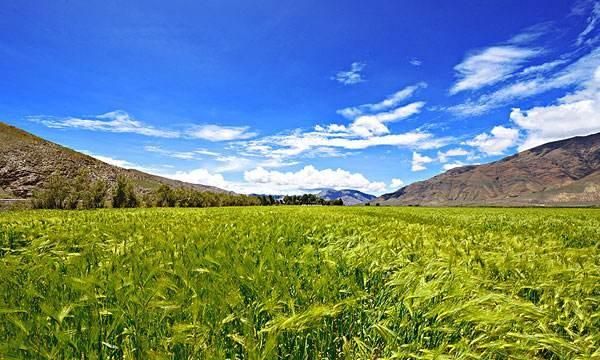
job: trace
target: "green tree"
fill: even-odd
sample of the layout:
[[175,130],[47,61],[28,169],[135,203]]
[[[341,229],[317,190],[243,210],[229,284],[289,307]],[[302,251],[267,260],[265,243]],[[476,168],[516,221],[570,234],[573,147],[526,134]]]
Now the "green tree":
[[67,198],[69,197],[70,185],[67,178],[57,174],[50,177],[42,190],[34,192],[33,201],[33,206],[36,208],[59,209],[64,209],[67,203]]
[[117,183],[113,193],[112,204],[114,208],[132,208],[137,206],[138,202],[136,194],[134,188],[132,184],[126,177],[122,176],[117,176]]
[[83,197],[83,202],[84,208],[90,209],[103,208],[105,202],[107,190],[107,183],[101,180],[95,180],[92,184],[88,192],[87,197]]
[[171,207],[175,206],[176,200],[174,191],[166,184],[162,184],[155,192],[155,205],[159,207]]

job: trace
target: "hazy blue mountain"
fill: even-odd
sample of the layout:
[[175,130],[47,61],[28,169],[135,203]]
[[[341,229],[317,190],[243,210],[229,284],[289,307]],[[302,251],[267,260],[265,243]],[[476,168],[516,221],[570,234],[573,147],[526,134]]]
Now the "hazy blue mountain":
[[342,199],[344,205],[354,205],[364,203],[376,198],[374,195],[364,193],[357,190],[347,189],[340,190],[330,189],[322,189],[317,195],[322,198],[326,200],[333,200]]

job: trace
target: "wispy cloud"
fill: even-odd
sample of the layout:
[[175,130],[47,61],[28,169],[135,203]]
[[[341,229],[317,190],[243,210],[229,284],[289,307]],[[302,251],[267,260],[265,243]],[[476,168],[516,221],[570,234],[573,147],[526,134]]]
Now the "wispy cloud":
[[167,149],[154,145],[149,145],[144,147],[145,151],[173,158],[185,160],[205,160],[206,165],[206,169],[215,173],[234,172],[238,172],[257,167],[272,168],[276,168],[290,166],[298,164],[298,162],[285,160],[277,157],[264,157],[233,155],[229,155],[203,149],[199,149],[184,151],[178,151]]
[[346,132],[337,133],[314,131],[307,132],[301,131],[295,131],[290,133],[271,136],[256,140],[251,141],[242,145],[246,152],[258,154],[262,156],[286,158],[297,157],[320,148],[336,148],[350,150],[360,150],[377,146],[390,146],[425,149],[438,148],[448,143],[451,140],[447,138],[435,138],[431,133],[416,131],[398,134],[391,134],[379,136],[365,137],[358,137],[356,136],[348,137]]
[[413,65],[414,66],[420,66],[422,65],[422,61],[416,58],[412,58],[409,62],[409,64]]
[[228,156],[222,156],[214,159],[220,164],[214,168],[214,172],[220,173],[229,172],[238,172],[258,167],[265,168],[281,168],[296,165],[300,162],[297,161],[285,160],[280,157],[272,158],[264,158],[260,159],[237,156],[238,155],[232,155]]
[[578,36],[576,41],[576,45],[578,46],[583,44],[591,33],[597,28],[600,22],[600,1],[593,2],[588,2],[591,9],[588,17],[586,22],[586,26],[582,32]]
[[149,145],[144,147],[144,151],[155,153],[174,158],[186,160],[196,160],[202,157],[199,155],[219,156],[219,154],[214,152],[210,152],[203,149],[196,150],[190,151],[176,151],[164,149],[162,147],[153,145]]
[[515,45],[520,46],[529,44],[537,40],[543,36],[548,34],[554,26],[552,22],[543,22],[528,27],[523,30],[508,40],[505,44],[511,45]]
[[425,82],[421,82],[416,84],[406,87],[390,95],[380,102],[363,104],[358,106],[348,107],[337,111],[337,113],[352,120],[352,123],[347,126],[338,124],[331,124],[325,127],[320,127],[321,131],[325,130],[330,133],[335,133],[339,136],[352,137],[352,136],[365,137],[379,136],[389,134],[390,131],[386,124],[407,118],[420,113],[425,104],[422,100],[399,106],[401,102],[413,96],[416,91],[427,86]]
[[52,128],[74,128],[95,131],[101,131],[119,133],[133,133],[147,136],[167,138],[176,138],[180,136],[179,132],[170,130],[160,129],[153,127],[135,119],[126,112],[119,110],[88,118],[67,117],[62,118],[47,116],[31,116],[27,119],[38,122]]
[[374,103],[370,103],[338,110],[337,113],[349,119],[353,119],[365,113],[383,111],[394,107],[414,95],[417,90],[428,87],[425,82],[419,82],[419,83],[412,85],[406,87],[390,95],[380,102]]
[[208,125],[194,125],[183,130],[161,129],[145,123],[134,118],[126,112],[121,110],[117,110],[103,114],[84,118],[76,117],[32,116],[27,117],[29,120],[41,123],[51,128],[70,128],[87,130],[92,131],[100,131],[118,133],[130,133],[153,137],[166,138],[189,138],[202,139],[214,142],[249,139],[257,135],[255,132],[249,131],[249,127],[245,126],[225,126],[212,124]]
[[312,131],[299,129],[240,143],[245,153],[283,159],[312,155],[332,157],[333,156],[345,156],[347,153],[340,153],[337,149],[350,150],[360,150],[377,146],[393,146],[423,149],[438,148],[449,142],[449,138],[436,138],[429,132],[418,130],[395,134],[390,131],[387,124],[405,119],[420,113],[426,102],[418,101],[402,105],[399,104],[414,94],[418,89],[426,87],[426,83],[418,83],[400,90],[377,103],[370,103],[348,108],[338,111],[353,120],[348,124],[336,124],[316,125]]
[[351,85],[363,82],[365,81],[362,75],[362,70],[366,67],[366,63],[360,62],[353,62],[351,65],[351,69],[347,71],[339,71],[332,79],[337,81],[345,85]]
[[467,90],[474,90],[489,86],[505,80],[512,75],[514,71],[522,67],[528,60],[541,54],[543,50],[536,48],[529,48],[506,45],[504,46],[495,46],[477,51],[469,55],[459,64],[455,66],[457,81],[450,90],[450,94],[455,94]]
[[419,113],[425,104],[426,103],[421,101],[408,104],[390,111],[367,115],[362,115],[356,118],[349,128],[352,133],[364,137],[374,136],[386,134],[390,132],[385,123],[393,122],[410,117],[411,116]]
[[244,126],[240,127],[234,126],[224,126],[212,124],[208,125],[200,125],[194,126],[187,130],[185,133],[188,137],[207,140],[212,142],[225,141],[249,139],[256,136],[257,133],[249,131],[249,127]]
[[108,164],[116,166],[123,168],[128,169],[140,168],[141,166],[137,164],[130,162],[126,160],[113,158],[108,156],[99,155],[86,150],[78,150],[82,153],[97,159]]
[[559,59],[540,64],[530,66],[522,70],[518,75],[521,76],[529,76],[547,72],[553,70],[557,67],[567,63],[568,61],[565,59]]
[[536,95],[549,90],[567,88],[575,88],[570,93],[558,99],[555,103],[545,106],[537,106],[527,109],[522,109],[515,106],[510,113],[510,119],[513,124],[514,128],[507,128],[503,126],[495,126],[490,133],[483,133],[464,143],[477,148],[482,152],[489,155],[498,155],[515,146],[521,151],[549,142],[576,136],[582,136],[600,132],[600,49],[595,49],[562,69],[544,77],[538,76],[534,79],[519,81],[502,88],[492,93],[481,96],[476,102],[470,104],[462,110],[470,112],[482,113],[491,108],[511,103],[512,101]]
[[[457,80],[449,91],[451,95],[464,91],[469,90],[473,91],[500,83],[509,79],[530,60],[539,56],[545,53],[544,48],[532,46],[531,43],[549,32],[550,23],[541,23],[527,28],[514,36],[507,41],[499,44],[472,51],[465,57],[463,61],[454,67],[455,73]],[[538,71],[543,69],[530,69],[528,72]]]
[[[550,74],[546,75],[539,74],[535,78],[520,79],[504,86],[492,92],[482,95],[474,100],[469,100],[462,104],[452,106],[446,109],[456,115],[465,116],[473,116],[483,114],[495,108],[512,104],[516,100],[530,97],[555,89],[559,89],[574,86],[581,87],[587,81],[593,77],[597,67],[600,66],[600,48],[597,48],[563,68]],[[559,66],[552,61],[554,67]]]
[[108,164],[112,165],[126,169],[133,169],[149,173],[155,173],[160,172],[162,167],[163,169],[167,165],[153,166],[146,166],[135,163],[124,159],[120,159],[91,152],[87,150],[77,150],[80,152],[87,155],[97,159]]

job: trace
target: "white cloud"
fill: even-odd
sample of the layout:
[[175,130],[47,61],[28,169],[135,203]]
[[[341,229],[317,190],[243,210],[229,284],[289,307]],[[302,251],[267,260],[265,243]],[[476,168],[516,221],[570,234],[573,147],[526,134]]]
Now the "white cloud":
[[194,152],[201,155],[211,156],[214,157],[222,155],[220,153],[200,148],[202,149],[197,149],[192,152]]
[[589,5],[593,3],[593,0],[576,0],[574,5],[572,7],[569,16],[582,16],[586,15],[589,9]]
[[408,86],[390,95],[383,100],[377,103],[373,103],[365,104],[353,107],[350,107],[338,110],[337,113],[349,119],[353,119],[365,113],[380,112],[394,107],[410,97],[418,90],[422,88],[426,88],[427,84],[424,82],[420,82],[416,84]]
[[438,159],[441,163],[445,163],[449,161],[450,158],[455,157],[472,156],[472,152],[462,148],[454,148],[446,151],[440,151],[437,153],[438,157]]
[[551,27],[551,23],[548,22],[544,23],[540,23],[529,27],[525,29],[525,30],[514,36],[506,44],[515,45],[524,45],[528,44],[546,34]]
[[392,122],[407,118],[420,112],[425,103],[423,102],[414,102],[387,112],[382,112],[374,114],[359,116],[350,126],[350,130],[359,136],[366,137],[386,134],[389,133],[389,129],[383,123]]
[[108,164],[116,166],[127,169],[137,168],[141,167],[138,165],[130,162],[126,160],[113,158],[111,157],[95,154],[91,153],[87,151],[83,150],[84,151],[79,151],[97,159]]
[[241,144],[246,152],[257,155],[271,157],[286,158],[298,156],[309,153],[315,149],[320,148],[337,148],[351,150],[360,150],[377,146],[393,146],[426,149],[438,148],[448,143],[451,140],[447,138],[434,138],[432,134],[424,132],[416,131],[398,134],[390,134],[379,136],[366,137],[348,136],[348,132],[334,133],[329,133],[316,131],[310,132],[295,131],[288,134],[276,135],[256,140]]
[[318,147],[306,153],[306,157],[311,158],[321,157],[336,158],[342,158],[350,156],[356,154],[356,152],[339,151],[340,149],[329,147],[323,146],[325,147]]
[[[174,158],[188,160],[199,160],[207,156],[209,163],[216,164],[216,166],[209,166],[205,167],[207,171],[218,173],[231,172],[237,172],[247,170],[259,166],[267,168],[275,168],[296,165],[297,161],[285,161],[278,157],[258,159],[255,157],[247,157],[236,155],[227,155],[204,149],[199,149],[187,151],[176,151],[165,149],[159,146],[144,146],[145,151],[151,152]],[[328,151],[322,148],[321,151]]]
[[562,98],[554,105],[536,107],[526,110],[516,108],[512,110],[510,117],[513,122],[526,132],[526,137],[519,149],[524,150],[545,143],[575,136],[587,135],[600,132],[600,64],[596,69],[594,76],[590,81],[586,82],[583,88]]
[[575,86],[576,90],[558,100],[556,104],[545,106],[538,106],[528,109],[513,108],[510,114],[510,119],[518,128],[510,129],[502,127],[496,127],[492,130],[492,134],[481,134],[465,144],[479,148],[483,152],[490,155],[502,154],[505,150],[519,143],[519,132],[523,133],[524,137],[519,146],[520,151],[545,143],[575,136],[582,136],[600,132],[600,49],[596,49],[549,77],[514,83],[497,91],[483,100],[480,105],[488,106],[490,101],[495,105],[519,98],[534,95],[552,89]]
[[141,171],[148,173],[154,173],[159,171],[158,167],[167,167],[163,165],[156,167],[149,167],[140,165],[136,163],[133,163],[127,160],[114,158],[112,157],[101,155],[85,150],[76,150],[82,153],[97,159],[108,164],[126,169],[133,169]]
[[503,154],[505,150],[516,145],[519,138],[519,130],[517,129],[508,128],[501,126],[496,126],[488,133],[481,133],[471,140],[465,142],[465,144],[477,148],[482,152],[488,155],[499,155]]
[[490,93],[481,96],[475,100],[470,100],[464,103],[447,108],[447,110],[457,115],[464,116],[472,116],[484,114],[492,109],[507,105],[512,104],[517,100],[526,98],[552,90],[574,86],[581,87],[587,81],[592,78],[595,70],[600,64],[600,48],[597,48],[565,67],[559,71],[544,77],[539,75],[531,79],[516,81]]
[[[421,112],[425,104],[422,100],[399,106],[401,101],[409,97],[420,88],[426,87],[426,83],[418,83],[407,87],[389,96],[381,102],[353,107],[337,111],[355,119],[349,125],[337,124],[315,125],[313,131],[307,131],[300,129],[285,133],[239,143],[238,146],[242,147],[244,153],[250,156],[261,156],[276,159],[285,159],[302,156],[309,157],[321,156],[334,157],[349,156],[348,152],[340,152],[339,149],[354,150],[360,150],[377,146],[394,146],[424,149],[439,148],[448,142],[449,138],[434,138],[430,133],[418,130],[397,134],[392,133],[386,124],[408,118]],[[380,110],[392,108],[388,111],[379,111]]]
[[348,119],[353,119],[362,114],[364,112],[358,107],[349,107],[341,109],[340,109],[335,112]]
[[391,181],[390,185],[390,189],[398,189],[404,186],[404,181],[400,179],[396,178],[393,178]]
[[425,164],[431,163],[435,160],[427,156],[422,155],[417,152],[413,152],[412,156],[412,160],[411,169],[414,172],[425,170],[426,168]]
[[175,138],[181,136],[178,132],[169,130],[159,129],[132,118],[128,113],[118,110],[93,117],[88,119],[72,117],[61,118],[42,116],[34,116],[28,117],[30,120],[39,122],[51,128],[73,128],[96,131],[102,131],[120,133],[134,133],[147,136],[170,138]]
[[298,171],[285,172],[270,170],[260,167],[245,171],[243,181],[229,181],[223,175],[204,168],[200,168],[187,171],[179,171],[172,173],[157,171],[152,172],[156,175],[186,182],[213,186],[243,194],[301,194],[316,191],[323,188],[333,188],[337,189],[350,188],[369,193],[380,194],[388,190],[383,182],[371,181],[359,173],[354,173],[341,169],[316,169],[313,165],[308,165]]
[[531,109],[523,111],[517,108],[511,112],[510,117],[515,123],[528,132],[525,142],[520,146],[520,150],[524,150],[549,142],[579,135],[589,135],[600,131],[600,108],[598,100],[584,100],[576,102],[542,107],[535,107]]
[[214,174],[210,173],[207,169],[200,168],[189,171],[177,171],[174,173],[169,174],[163,173],[155,173],[157,175],[165,177],[190,183],[197,184],[208,185],[218,187],[222,189],[231,190],[231,184],[225,180],[222,174]]
[[460,161],[455,161],[451,163],[447,163],[443,165],[443,169],[446,171],[452,169],[460,167],[467,165],[466,164]]
[[250,169],[255,167],[272,168],[278,168],[290,166],[298,164],[298,161],[285,161],[280,158],[270,158],[259,160],[232,155],[234,156],[221,156],[216,158],[216,160],[219,164],[212,170],[217,173],[232,172],[238,172]]
[[497,83],[506,79],[516,70],[520,68],[526,61],[540,54],[543,50],[506,45],[504,46],[495,46],[484,49],[467,56],[461,63],[455,66],[456,74],[458,80],[450,90],[451,95],[462,91],[469,90],[474,90]]
[[179,159],[188,160],[198,159],[198,153],[194,151],[173,151],[164,149],[158,146],[150,145],[144,147],[145,151],[159,154],[170,157]]
[[576,45],[578,46],[584,43],[588,35],[593,32],[600,21],[600,1],[595,1],[597,2],[592,3],[590,15],[587,19],[586,26],[584,30],[579,34],[576,41]]
[[186,135],[192,138],[202,139],[214,142],[223,141],[239,140],[248,139],[256,136],[258,134],[248,131],[250,129],[245,126],[240,127],[234,126],[224,126],[212,124],[207,125],[202,125],[194,126],[186,131]]
[[422,65],[422,61],[416,58],[412,58],[409,62],[410,64],[414,66],[418,66]]
[[386,190],[386,185],[382,182],[376,182],[368,180],[365,176],[359,173],[354,173],[341,169],[324,169],[320,170],[311,165],[309,165],[295,172],[282,172],[274,170],[270,171],[260,167],[244,173],[244,178],[247,182],[255,184],[268,184],[277,189],[302,190],[309,190],[325,188],[333,188],[337,189],[350,188],[366,192],[380,193]]
[[[350,125],[349,129],[355,134],[361,137],[367,137],[384,135],[389,133],[390,131],[387,126],[374,115],[365,116],[367,115],[358,118]],[[382,114],[386,116],[390,116],[392,114]]]
[[180,138],[184,137],[209,140],[210,141],[223,141],[247,139],[256,136],[256,133],[248,131],[249,127],[243,126],[196,125],[190,127],[184,131],[180,131],[165,129],[160,129],[135,119],[125,111],[118,110],[88,118],[39,116],[31,116],[27,119],[34,121],[39,122],[51,128],[72,128],[96,131],[101,131],[119,133],[131,133],[154,137],[167,138]]
[[[221,173],[204,168],[168,172],[163,169],[143,167],[125,160],[117,159],[106,156],[99,155],[83,150],[82,152],[109,164],[125,168],[133,168],[160,176],[189,183],[207,185],[241,193],[292,194],[299,194],[324,188],[333,188],[337,189],[350,188],[366,192],[379,194],[387,191],[385,183],[369,180],[363,175],[359,173],[354,173],[341,169],[324,169],[320,170],[311,165],[294,172],[285,172],[265,170],[269,167],[268,162],[264,162],[258,167],[244,172],[244,181],[228,181]],[[239,162],[239,159],[223,157],[219,160],[225,163]]]
[[336,74],[332,79],[337,81],[345,85],[350,85],[359,83],[365,81],[361,73],[367,64],[359,62],[355,62],[351,64],[351,69],[348,71],[341,71]]
[[540,64],[530,66],[522,70],[519,74],[521,76],[526,76],[535,75],[539,73],[543,73],[552,70],[557,67],[568,62],[564,59],[558,59],[560,60],[555,60]]
[[242,157],[236,156],[222,156],[215,159],[219,164],[215,167],[213,171],[217,173],[232,172],[237,172],[246,170],[250,168],[255,164],[254,160]]

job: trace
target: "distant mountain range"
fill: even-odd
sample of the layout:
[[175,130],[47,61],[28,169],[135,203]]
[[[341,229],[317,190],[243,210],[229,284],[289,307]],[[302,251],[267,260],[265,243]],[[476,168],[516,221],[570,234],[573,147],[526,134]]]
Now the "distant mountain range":
[[27,198],[32,196],[33,191],[41,187],[53,175],[60,175],[68,178],[76,176],[82,170],[87,171],[92,179],[101,179],[113,185],[119,175],[129,178],[139,190],[150,190],[165,184],[177,188],[191,188],[196,190],[222,193],[229,191],[210,186],[187,183],[145,173],[137,170],[120,168],[106,163],[92,157],[56,144],[4,123],[0,122],[0,198]]
[[425,181],[417,182],[401,188],[395,192],[383,195],[370,202],[371,204],[392,205],[428,205],[437,206],[492,205],[521,206],[534,205],[561,206],[600,205],[600,133],[583,137],[577,137],[545,144],[488,164],[455,168]]
[[322,189],[317,195],[325,200],[336,200],[341,199],[345,205],[354,205],[358,204],[365,203],[376,198],[374,195],[367,194],[356,190],[348,189],[341,190],[329,189]]

